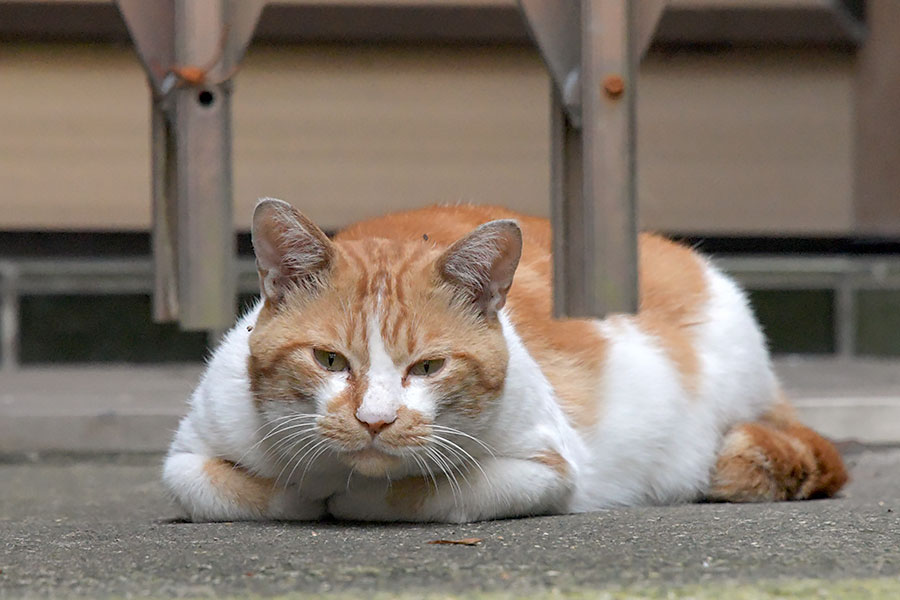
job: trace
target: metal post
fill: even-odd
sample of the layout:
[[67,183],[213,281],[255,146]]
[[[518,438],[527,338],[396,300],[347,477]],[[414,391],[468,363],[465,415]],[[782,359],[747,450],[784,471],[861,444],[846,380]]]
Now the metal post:
[[2,352],[2,371],[11,372],[17,368],[19,359],[19,305],[18,272],[16,266],[10,263],[2,263],[0,267],[0,335],[0,352]]
[[[189,329],[217,329],[233,321],[236,284],[234,269],[235,245],[233,225],[231,161],[230,92],[228,81],[176,88],[172,91],[179,176],[177,184],[178,210],[178,302],[182,327]],[[191,0],[175,0],[175,54],[177,65],[202,65],[211,61],[210,57],[221,51],[222,37],[228,26],[222,3]]]
[[152,242],[154,273],[153,306],[153,317],[155,322],[167,322],[176,321],[179,315],[178,294],[177,200],[176,183],[176,151],[174,131],[168,117],[162,107],[162,102],[154,98],[151,104],[152,213],[153,217]]
[[116,0],[147,73],[152,95],[152,151],[155,283],[154,288],[154,318],[159,321],[178,320],[184,329],[220,330],[233,322],[236,285],[232,205],[230,80],[251,37],[264,2],[256,0]]
[[839,281],[835,289],[835,297],[834,301],[835,309],[834,321],[836,325],[835,330],[835,353],[842,358],[853,358],[856,353],[858,311],[856,300],[858,287],[854,283],[851,275],[845,273],[840,275]]
[[635,152],[636,64],[649,43],[665,2],[658,0],[519,0],[519,4],[550,72],[553,84],[551,104],[551,214],[554,236],[554,311],[557,316],[601,317],[610,312],[633,312],[637,310],[637,257]]
[[564,101],[561,97],[559,90],[553,87],[551,91],[551,114],[550,118],[551,136],[551,220],[553,232],[553,276],[554,312],[557,317],[583,314],[588,310],[585,302],[587,297],[585,269],[585,263],[589,258],[585,240],[585,228],[578,223],[578,215],[585,213],[584,204],[582,138],[580,129],[576,128],[566,114]]
[[583,298],[567,297],[566,313],[571,316],[598,317],[610,312],[636,312],[638,307],[637,274],[637,257],[635,147],[635,82],[632,37],[632,0],[582,0],[581,22],[582,42],[581,60],[583,195],[581,210],[572,210],[568,228],[583,227],[585,265],[582,272],[576,271],[575,276],[583,275],[586,281]]

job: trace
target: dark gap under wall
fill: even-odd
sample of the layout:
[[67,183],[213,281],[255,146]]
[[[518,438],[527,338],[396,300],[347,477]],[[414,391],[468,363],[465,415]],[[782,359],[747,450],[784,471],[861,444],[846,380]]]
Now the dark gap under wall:
[[[694,247],[706,254],[719,255],[765,255],[769,254],[786,255],[900,255],[900,239],[867,237],[774,237],[756,236],[686,235],[669,232],[665,235]],[[151,247],[150,234],[144,232],[80,231],[0,231],[0,258],[51,257],[126,257],[149,256]],[[236,244],[239,256],[251,256],[253,252],[249,233],[237,233]]]
[[[76,295],[24,296],[21,300],[21,333],[20,362],[24,365],[89,363],[125,363],[144,364],[203,361],[209,353],[205,332],[182,332],[173,324],[154,324],[151,319],[151,302],[148,295]],[[748,294],[774,353],[828,354],[835,352],[834,295],[831,290],[755,290]],[[859,293],[859,304],[857,349],[861,355],[900,355],[900,292],[867,290]],[[238,310],[242,314],[256,302],[256,296],[243,294],[238,301]]]
[[[157,363],[202,361],[209,351],[204,332],[182,332],[173,324],[154,324],[151,318],[151,301],[147,295],[54,295],[21,297],[20,362],[24,364],[101,362]],[[775,353],[829,354],[835,350],[834,296],[831,290],[750,290],[751,301]],[[73,258],[150,257],[150,235],[139,232],[0,232],[1,258]],[[867,238],[774,238],[756,237],[674,236],[708,254],[719,255],[900,255],[900,240]],[[860,355],[900,356],[900,290],[862,290],[857,293],[857,348]],[[241,256],[252,256],[249,234],[238,234],[237,249]],[[238,301],[239,308],[252,303],[253,296],[242,296]]]
[[[20,364],[27,365],[58,363],[123,363],[144,364],[203,361],[209,354],[206,332],[188,332],[180,330],[176,324],[158,324],[151,321],[151,297],[141,294],[121,295],[75,295],[23,296],[20,301]],[[239,312],[243,313],[255,303],[255,296],[241,295],[237,304]]]

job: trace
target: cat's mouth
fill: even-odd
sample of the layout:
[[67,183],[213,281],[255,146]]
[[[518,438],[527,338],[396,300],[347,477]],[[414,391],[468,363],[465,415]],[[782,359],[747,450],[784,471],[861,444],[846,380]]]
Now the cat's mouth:
[[374,447],[370,446],[361,450],[342,453],[339,458],[357,472],[366,476],[383,476],[403,463],[402,459],[395,455],[384,452]]

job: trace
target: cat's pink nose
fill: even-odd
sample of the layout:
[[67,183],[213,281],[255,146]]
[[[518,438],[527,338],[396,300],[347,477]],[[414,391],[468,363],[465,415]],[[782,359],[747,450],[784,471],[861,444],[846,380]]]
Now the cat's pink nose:
[[377,435],[382,431],[391,425],[395,420],[387,421],[380,420],[373,422],[368,422],[358,418],[357,419],[369,432],[373,437]]

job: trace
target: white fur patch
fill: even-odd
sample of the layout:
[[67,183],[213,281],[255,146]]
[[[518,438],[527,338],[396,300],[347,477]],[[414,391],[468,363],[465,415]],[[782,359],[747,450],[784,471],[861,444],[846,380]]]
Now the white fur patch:
[[386,349],[380,331],[380,324],[373,318],[368,324],[368,337],[369,369],[367,374],[368,384],[360,406],[355,414],[361,422],[373,424],[380,422],[391,423],[397,419],[397,411],[400,406],[403,392],[402,381],[403,375],[396,366]]

